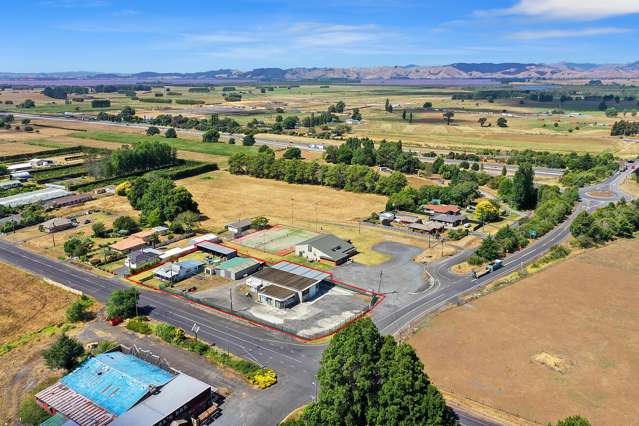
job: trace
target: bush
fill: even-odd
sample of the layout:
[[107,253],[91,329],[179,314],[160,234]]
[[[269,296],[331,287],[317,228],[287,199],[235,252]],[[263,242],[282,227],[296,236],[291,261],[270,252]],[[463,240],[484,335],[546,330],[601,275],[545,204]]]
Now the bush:
[[176,343],[178,338],[178,328],[168,324],[162,323],[155,325],[155,326],[152,332],[163,340],[168,343]]
[[152,330],[147,317],[140,316],[142,317],[137,317],[130,319],[127,323],[126,328],[130,330],[141,334],[148,335],[152,333]]
[[165,137],[168,138],[177,138],[177,133],[175,129],[173,128],[168,128],[165,133]]
[[41,424],[44,421],[51,417],[43,408],[38,405],[35,399],[34,395],[28,395],[20,404],[19,412],[20,424],[32,425],[36,426]]
[[448,238],[455,241],[459,240],[469,235],[469,230],[467,229],[453,229],[448,232]]
[[98,342],[98,343],[91,351],[91,355],[95,356],[99,354],[104,353],[116,347],[118,344],[117,342],[106,340],[102,340]]
[[481,257],[476,255],[472,255],[467,261],[468,264],[476,266],[483,264],[486,261]]
[[147,128],[146,133],[147,136],[152,136],[160,134],[160,130],[158,127],[154,126],[149,126],[151,127]]
[[265,389],[277,383],[277,374],[271,369],[261,369],[255,374],[249,378],[249,382],[257,386],[261,389]]
[[52,369],[65,369],[70,372],[77,364],[77,359],[84,354],[84,349],[81,343],[75,339],[62,334],[54,344],[49,349],[45,351],[43,355],[47,366]]
[[116,186],[115,191],[115,193],[119,196],[124,196],[128,195],[128,191],[131,189],[132,185],[133,184],[129,181],[124,181]]
[[94,302],[90,299],[85,297],[72,303],[67,309],[65,314],[67,321],[72,322],[77,322],[84,321],[91,318],[91,314],[87,310]]

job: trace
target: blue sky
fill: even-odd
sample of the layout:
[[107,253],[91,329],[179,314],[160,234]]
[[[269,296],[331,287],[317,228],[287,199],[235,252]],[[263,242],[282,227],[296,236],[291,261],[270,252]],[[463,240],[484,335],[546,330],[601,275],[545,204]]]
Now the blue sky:
[[126,1],[116,0],[24,0],[4,2],[0,37],[4,42],[0,54],[0,72],[44,72],[77,70],[110,72],[175,71],[188,72],[223,68],[250,69],[260,67],[341,67],[418,64],[437,65],[459,62],[561,62],[624,63],[639,60],[639,0],[294,0],[169,1],[163,0]]

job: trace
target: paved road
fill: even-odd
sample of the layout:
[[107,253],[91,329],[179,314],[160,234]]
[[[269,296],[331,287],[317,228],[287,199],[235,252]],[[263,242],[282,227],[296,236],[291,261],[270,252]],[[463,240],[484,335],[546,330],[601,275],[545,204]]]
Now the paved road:
[[[507,164],[499,163],[481,162],[484,172],[491,174],[500,174],[504,166],[506,167],[508,174],[514,174],[518,169],[518,165]],[[551,177],[562,177],[565,169],[541,167],[533,167],[536,175]],[[463,162],[465,160],[449,159],[444,159],[445,164],[453,164],[457,165]],[[422,160],[432,162],[436,159],[432,157],[423,157]],[[468,163],[472,165],[476,161],[468,161]]]

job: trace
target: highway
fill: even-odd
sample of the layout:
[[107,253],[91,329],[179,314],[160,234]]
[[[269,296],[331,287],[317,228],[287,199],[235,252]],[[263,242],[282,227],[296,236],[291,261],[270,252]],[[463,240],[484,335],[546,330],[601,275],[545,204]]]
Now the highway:
[[[505,166],[509,175],[514,174],[518,169],[518,165],[498,163],[482,162],[481,163],[484,172],[495,175],[500,174],[504,166]],[[536,175],[551,177],[561,177],[565,173],[564,169],[555,168],[539,167],[535,166],[533,169]],[[451,164],[458,165],[465,160],[451,159],[444,159],[445,164]],[[428,161],[432,162],[436,159],[432,157],[422,157],[422,161]],[[468,163],[472,165],[476,161],[468,161]]]

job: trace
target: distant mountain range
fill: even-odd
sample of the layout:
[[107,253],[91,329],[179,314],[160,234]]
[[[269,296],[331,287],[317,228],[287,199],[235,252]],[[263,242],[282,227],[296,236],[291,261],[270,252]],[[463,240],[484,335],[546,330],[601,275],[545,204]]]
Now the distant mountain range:
[[165,81],[208,81],[212,80],[247,81],[337,81],[401,80],[474,79],[522,79],[539,80],[558,79],[562,80],[579,79],[622,79],[639,78],[639,61],[631,63],[620,64],[561,63],[557,64],[513,63],[457,63],[440,66],[421,66],[417,65],[349,68],[259,68],[247,71],[224,69],[190,73],[168,73],[146,72],[128,74],[122,73],[71,72],[43,73],[0,73],[0,81],[66,80],[103,81],[110,80],[134,82]]

